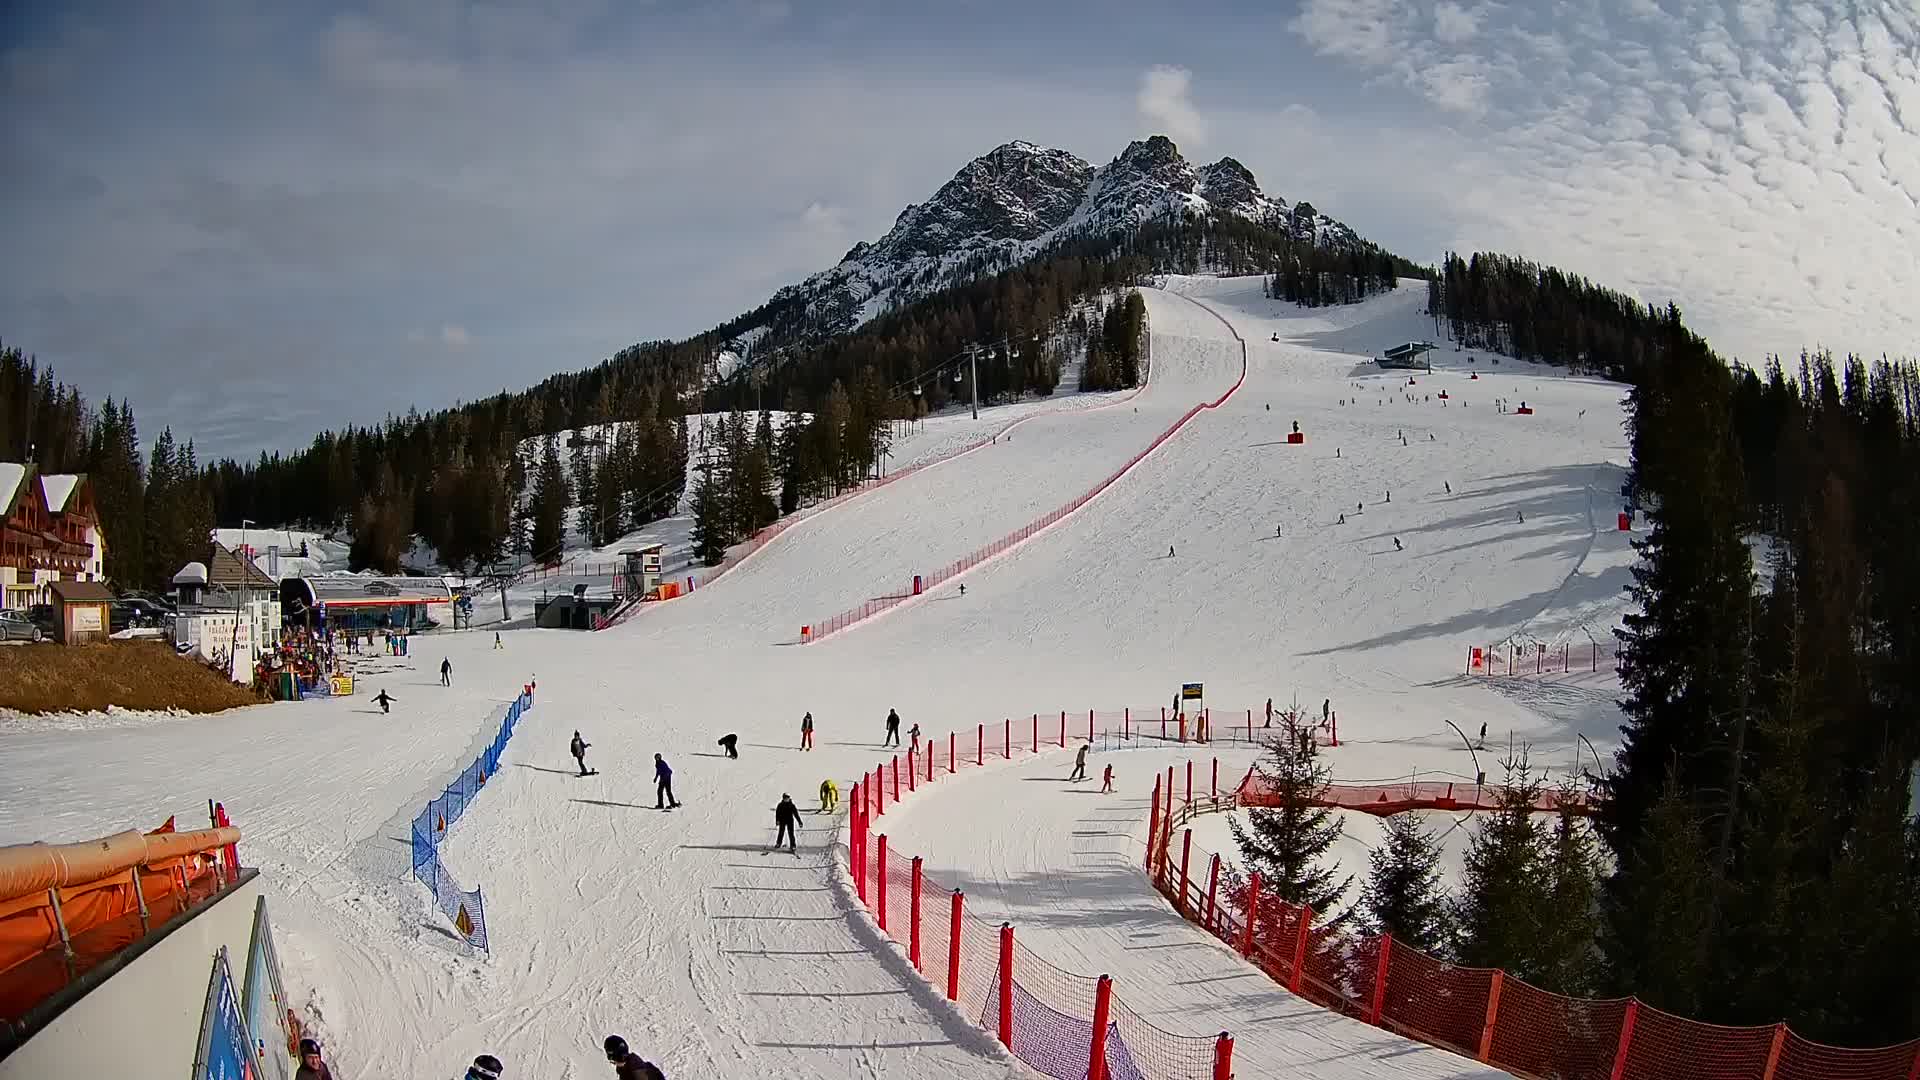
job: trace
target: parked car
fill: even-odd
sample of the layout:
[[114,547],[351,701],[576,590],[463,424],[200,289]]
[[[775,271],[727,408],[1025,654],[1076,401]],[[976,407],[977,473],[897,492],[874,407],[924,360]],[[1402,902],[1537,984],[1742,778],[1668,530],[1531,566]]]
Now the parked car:
[[31,621],[24,613],[13,610],[0,610],[0,641],[22,641],[37,642],[42,640],[44,636],[42,630]]
[[49,604],[37,604],[27,608],[26,615],[30,622],[41,630],[43,635],[51,636],[55,628],[56,619],[53,606]]
[[128,594],[115,601],[113,608],[113,618],[125,625],[148,627],[161,625],[173,616],[172,609],[145,596],[136,594]]

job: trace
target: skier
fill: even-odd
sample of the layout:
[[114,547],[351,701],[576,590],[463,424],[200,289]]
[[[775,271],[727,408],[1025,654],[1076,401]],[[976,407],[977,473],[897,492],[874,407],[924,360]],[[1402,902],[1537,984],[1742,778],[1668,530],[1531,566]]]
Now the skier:
[[498,1058],[488,1054],[482,1054],[475,1058],[465,1075],[465,1080],[498,1080],[503,1074],[503,1067]]
[[673,809],[680,805],[675,798],[671,787],[672,771],[660,753],[654,755],[656,766],[656,809]]
[[493,649],[498,650],[503,649],[503,646],[500,633],[496,631],[494,638]]
[[729,733],[717,740],[717,745],[723,748],[729,758],[736,760],[739,756],[737,750],[737,734]]
[[444,658],[440,668],[441,682],[444,687],[450,687],[450,679],[451,667],[450,658]]
[[584,763],[585,751],[591,744],[584,741],[579,731],[575,729],[570,745],[570,753],[576,760],[580,776],[591,775]]
[[1103,784],[1102,793],[1113,793],[1113,768],[1111,764],[1107,764],[1104,768],[1103,773]]
[[1340,513],[1337,523],[1338,524],[1342,525],[1346,524],[1346,519],[1344,513]]
[[1524,524],[1524,515],[1523,511],[1517,511],[1518,519],[1518,523]]
[[1091,743],[1081,744],[1076,753],[1076,759],[1075,768],[1068,778],[1069,781],[1086,779],[1086,761],[1088,753],[1091,747]]
[[1323,719],[1322,721],[1323,727],[1327,722],[1331,712],[1330,707],[1330,698],[1323,700]]
[[1363,502],[1356,502],[1356,513],[1363,512]]
[[1451,494],[1450,482],[1443,482],[1446,494]]
[[1385,497],[1384,501],[1389,504],[1391,501],[1390,489],[1385,491]]
[[883,746],[892,745],[896,747],[899,745],[899,731],[900,719],[896,710],[890,708],[886,721],[886,736],[883,740]]
[[814,723],[810,711],[803,716],[801,723],[801,738],[800,749],[810,752],[813,748],[813,737]]
[[916,722],[909,730],[910,744],[909,742],[910,751],[917,751],[921,733],[920,725]]
[[966,593],[966,587],[964,583],[961,583],[958,587],[959,595],[963,597]]
[[390,713],[390,705],[397,700],[390,697],[383,687],[380,692],[373,700],[381,706],[383,714]]
[[604,1041],[603,1046],[608,1061],[614,1065],[616,1080],[665,1080],[664,1073],[655,1065],[643,1059],[636,1053],[631,1052],[625,1040],[617,1035],[610,1035]]
[[311,1038],[303,1038],[299,1044],[301,1063],[296,1073],[296,1080],[334,1080],[329,1067],[325,1064],[319,1044]]
[[822,781],[820,788],[821,813],[830,813],[837,809],[839,794],[837,783],[830,778]]
[[1265,720],[1263,727],[1270,727],[1273,716],[1273,702],[1272,698],[1268,698],[1265,707]]
[[775,809],[777,832],[774,850],[780,846],[781,838],[785,838],[791,853],[797,855],[797,843],[795,831],[799,826],[800,813],[788,794],[783,794]]
[[1402,551],[1403,549],[1401,542],[1396,536],[1393,541],[1396,551]]
[[1174,558],[1175,554],[1174,547],[1170,545],[1167,557],[1170,558]]
[[1281,538],[1282,532],[1283,527],[1279,525],[1276,526],[1275,538]]

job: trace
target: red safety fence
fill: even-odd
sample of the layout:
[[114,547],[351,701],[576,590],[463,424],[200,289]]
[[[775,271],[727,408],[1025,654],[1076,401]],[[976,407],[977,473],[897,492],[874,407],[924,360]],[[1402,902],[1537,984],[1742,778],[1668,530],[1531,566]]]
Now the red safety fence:
[[1504,676],[1530,676],[1602,671],[1617,668],[1619,651],[1614,644],[1596,642],[1551,644],[1543,642],[1510,643],[1468,647],[1465,670],[1468,675]]
[[913,745],[864,775],[849,792],[849,868],[858,898],[887,935],[905,948],[910,963],[970,1020],[992,1034],[1026,1065],[1055,1080],[1231,1080],[1233,1041],[1228,1034],[1191,1035],[1167,1032],[1125,1004],[1110,977],[1075,974],[1049,963],[1018,939],[1014,926],[989,922],[967,912],[965,896],[923,873],[922,860],[889,848],[884,828],[885,809],[921,786],[995,759],[1057,747],[1091,732],[1083,726],[1096,714],[1033,714],[1024,725],[1007,718],[996,725],[980,725],[964,740],[958,732]]
[[1672,1015],[1632,998],[1582,1000],[1546,991],[1500,970],[1459,967],[1383,936],[1333,930],[1315,924],[1313,911],[1263,895],[1259,876],[1218,870],[1219,857],[1194,845],[1188,828],[1175,843],[1173,834],[1197,814],[1230,807],[1234,800],[1177,800],[1166,777],[1156,777],[1146,868],[1156,887],[1181,914],[1239,952],[1286,989],[1328,1009],[1525,1077],[1573,1080],[1915,1080],[1920,1077],[1920,1038],[1881,1048],[1856,1049],[1827,1046],[1797,1036],[1784,1024],[1731,1028]]
[[977,549],[973,552],[929,573],[918,574],[900,590],[868,600],[861,604],[802,627],[801,638],[803,643],[815,642],[890,609],[1016,547],[1028,539],[1074,513],[1104,492],[1202,412],[1221,407],[1240,387],[1246,379],[1245,343],[1241,340],[1242,370],[1236,382],[1214,401],[1196,404],[1159,435],[1112,473],[1076,498],[1020,528]]
[[[1498,786],[1451,781],[1386,781],[1374,783],[1332,783],[1314,805],[1356,810],[1383,816],[1410,810],[1494,810],[1500,808],[1504,789]],[[1280,798],[1266,779],[1251,768],[1235,790],[1235,802],[1242,806],[1272,807],[1280,805]],[[1546,790],[1533,801],[1534,810],[1557,813],[1562,801],[1561,793]],[[1571,812],[1590,817],[1597,809],[1584,793],[1572,792],[1567,800]]]

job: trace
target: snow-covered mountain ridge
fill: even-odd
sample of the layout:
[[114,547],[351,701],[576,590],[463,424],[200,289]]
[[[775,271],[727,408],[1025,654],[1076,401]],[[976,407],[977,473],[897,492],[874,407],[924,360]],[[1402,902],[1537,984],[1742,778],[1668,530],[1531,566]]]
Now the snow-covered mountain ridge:
[[762,311],[766,318],[748,334],[757,338],[768,324],[779,321],[779,337],[795,332],[818,338],[850,331],[887,311],[967,280],[1009,268],[1068,242],[1128,234],[1153,221],[1184,215],[1198,219],[1240,218],[1311,244],[1339,248],[1362,243],[1348,226],[1319,214],[1311,205],[1265,194],[1251,171],[1230,156],[1196,168],[1165,135],[1132,142],[1108,164],[1096,167],[1069,152],[1022,141],[1009,142],[965,165],[927,201],[905,207],[885,236],[856,244],[838,264],[776,292]]

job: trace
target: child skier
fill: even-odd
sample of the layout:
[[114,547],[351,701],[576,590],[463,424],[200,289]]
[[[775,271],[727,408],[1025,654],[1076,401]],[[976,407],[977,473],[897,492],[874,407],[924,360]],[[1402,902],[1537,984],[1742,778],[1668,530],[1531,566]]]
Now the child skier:
[[775,809],[777,832],[774,848],[779,848],[782,837],[786,840],[790,853],[797,855],[797,843],[795,830],[800,826],[800,813],[788,794],[783,793]]
[[398,700],[390,697],[384,688],[380,692],[373,700],[381,706],[382,713],[386,714],[390,712],[390,705]]
[[909,730],[910,744],[910,752],[917,752],[920,739],[921,731],[920,726],[917,721]]
[[1114,789],[1113,786],[1113,768],[1111,764],[1107,764],[1104,768],[1103,773],[1103,782],[1102,793],[1112,793]]

